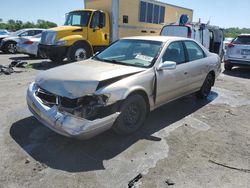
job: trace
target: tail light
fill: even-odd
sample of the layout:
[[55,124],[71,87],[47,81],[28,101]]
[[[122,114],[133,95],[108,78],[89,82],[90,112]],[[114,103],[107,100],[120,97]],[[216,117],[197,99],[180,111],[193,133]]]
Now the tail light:
[[31,41],[28,41],[24,42],[24,44],[33,44],[33,42]]
[[230,43],[228,44],[228,48],[233,48],[235,45],[236,44]]

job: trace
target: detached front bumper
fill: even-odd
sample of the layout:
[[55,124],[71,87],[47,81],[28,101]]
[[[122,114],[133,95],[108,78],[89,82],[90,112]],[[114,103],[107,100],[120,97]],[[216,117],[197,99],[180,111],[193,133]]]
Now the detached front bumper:
[[39,52],[43,55],[42,56],[49,58],[58,57],[66,57],[66,55],[68,47],[64,46],[49,45],[39,44],[38,48]]
[[101,119],[97,119],[92,121],[81,118],[76,117],[65,113],[59,112],[57,106],[54,106],[51,108],[42,104],[41,100],[37,97],[35,93],[37,89],[36,85],[33,82],[29,87],[27,93],[27,102],[29,109],[36,118],[45,125],[49,128],[56,132],[60,134],[68,137],[72,137],[80,139],[88,139],[101,133],[111,128],[114,122],[120,114],[118,112]]

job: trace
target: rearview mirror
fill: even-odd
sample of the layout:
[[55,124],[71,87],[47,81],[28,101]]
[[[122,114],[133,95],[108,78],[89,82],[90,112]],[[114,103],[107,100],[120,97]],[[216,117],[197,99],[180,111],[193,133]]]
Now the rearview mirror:
[[162,63],[161,63],[159,67],[158,68],[159,71],[164,70],[171,70],[176,69],[176,62],[172,61],[166,61]]

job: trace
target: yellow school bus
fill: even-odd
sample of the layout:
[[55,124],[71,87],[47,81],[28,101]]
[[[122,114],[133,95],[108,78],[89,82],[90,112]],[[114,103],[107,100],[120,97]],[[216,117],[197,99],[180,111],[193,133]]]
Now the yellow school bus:
[[178,22],[181,15],[185,14],[188,15],[190,21],[192,21],[193,15],[193,11],[194,10],[153,0],[84,0],[85,9],[71,11],[67,14],[64,26],[53,28],[43,32],[40,45],[39,46],[39,51],[53,61],[59,62],[66,58],[67,58],[69,62],[79,61],[91,57],[96,52],[101,50],[113,42],[122,37],[145,35],[159,35],[163,25]]

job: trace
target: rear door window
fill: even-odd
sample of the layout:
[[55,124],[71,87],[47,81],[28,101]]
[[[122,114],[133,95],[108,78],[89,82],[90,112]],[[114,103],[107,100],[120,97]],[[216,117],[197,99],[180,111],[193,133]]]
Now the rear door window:
[[181,64],[185,62],[185,54],[184,49],[182,43],[183,42],[172,42],[168,47],[163,56],[163,62],[168,61],[173,61],[177,63],[177,64]]
[[189,61],[193,61],[204,58],[205,56],[205,54],[201,47],[199,45],[192,41],[185,41],[184,43],[186,48]]

